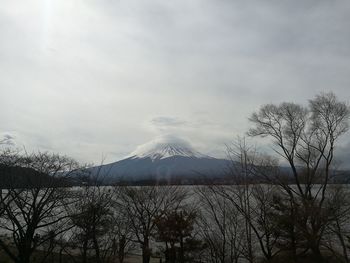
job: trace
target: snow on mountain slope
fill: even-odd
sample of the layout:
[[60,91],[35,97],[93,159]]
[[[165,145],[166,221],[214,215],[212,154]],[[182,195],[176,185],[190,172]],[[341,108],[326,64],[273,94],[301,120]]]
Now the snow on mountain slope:
[[97,172],[108,181],[112,182],[120,180],[126,181],[151,180],[171,180],[175,178],[199,178],[203,177],[212,178],[223,175],[227,166],[229,161],[224,159],[218,159],[202,154],[197,151],[187,142],[181,139],[171,136],[162,136],[150,142],[140,146],[123,160],[93,168],[95,172]]
[[149,158],[153,160],[156,160],[168,158],[174,156],[192,157],[199,158],[210,158],[210,157],[202,154],[194,150],[190,144],[184,140],[173,136],[163,136],[137,147],[138,148],[127,157],[134,158]]

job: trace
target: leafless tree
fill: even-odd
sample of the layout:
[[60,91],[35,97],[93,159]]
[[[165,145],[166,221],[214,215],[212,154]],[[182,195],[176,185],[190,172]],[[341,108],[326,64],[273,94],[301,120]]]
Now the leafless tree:
[[[77,173],[80,169],[79,165],[72,159],[60,155],[38,152],[40,153],[7,155],[6,158],[2,158],[3,164],[6,168],[6,173],[10,181],[5,190],[6,199],[2,198],[3,206],[3,212],[0,223],[0,228],[11,236],[14,245],[8,244],[10,243],[0,237],[0,245],[5,252],[14,262],[23,263],[29,263],[34,252],[43,248],[45,244],[51,240],[57,235],[66,230],[66,223],[68,219],[62,208],[67,199],[69,191],[61,187],[67,184],[67,179],[73,173]],[[49,249],[42,257],[43,262],[52,249]],[[8,160],[16,160],[16,162],[11,164]],[[15,246],[15,250],[11,247]]]
[[[265,155],[260,154],[255,147],[249,145],[244,138],[238,138],[237,142],[228,147],[228,156],[231,161],[229,167],[229,171],[234,184],[233,186],[226,187],[226,191],[217,191],[222,195],[235,207],[242,217],[245,235],[246,245],[243,253],[249,262],[254,262],[257,256],[262,255],[268,260],[272,259],[279,251],[276,246],[277,238],[273,230],[274,224],[271,219],[271,213],[273,209],[273,196],[277,189],[271,184],[260,185],[264,182],[264,173],[273,174],[277,173],[275,160]],[[261,253],[254,253],[256,245],[260,248]]]
[[77,243],[82,245],[77,247],[81,250],[82,262],[86,263],[92,258],[98,263],[107,261],[111,254],[112,243],[109,235],[112,231],[113,227],[113,208],[112,203],[113,193],[111,188],[94,185],[88,185],[77,190],[77,199],[73,204],[67,207],[68,214],[74,227],[72,228],[73,238]]
[[195,189],[197,195],[199,200],[199,206],[202,212],[199,222],[199,226],[202,238],[207,245],[207,248],[209,252],[209,257],[208,262],[216,263],[217,262],[223,263],[228,262],[233,262],[237,263],[242,256],[247,245],[245,241],[245,232],[241,225],[244,221],[237,210],[235,206],[222,195],[222,191],[226,191],[227,186],[219,186],[215,187],[209,186],[203,186]]
[[[133,244],[131,240],[130,222],[124,210],[120,209],[119,202],[120,193],[115,187],[105,185],[108,181],[108,174],[101,173],[103,161],[99,166],[91,167],[81,174],[79,180],[83,182],[83,186],[76,189],[71,196],[72,202],[65,207],[66,212],[69,217],[72,228],[69,235],[62,236],[60,242],[60,252],[68,254],[73,261],[91,262],[91,260],[95,262],[116,262],[123,263],[127,253],[133,249]],[[77,248],[81,252],[77,258]]]
[[135,241],[140,244],[142,251],[142,257],[143,263],[150,263],[151,251],[150,241],[155,230],[155,219],[163,214],[167,211],[176,210],[183,202],[186,196],[184,189],[176,186],[155,186],[129,187],[123,186],[118,189],[120,194],[119,199],[119,207],[124,210],[130,221],[132,230],[136,239]]
[[132,219],[128,215],[127,211],[120,205],[120,196],[121,192],[120,191],[121,187],[115,187],[114,189],[113,208],[114,206],[113,223],[114,226],[113,231],[113,237],[112,239],[113,243],[112,247],[114,248],[113,250],[114,256],[118,257],[118,263],[123,263],[127,255],[135,249],[135,244],[133,241],[135,237],[132,230]]
[[157,242],[165,242],[165,248],[164,253],[166,262],[170,262],[174,263],[177,262],[181,263],[188,262],[193,262],[194,258],[194,252],[202,249],[202,242],[196,238],[195,224],[197,220],[197,211],[191,205],[177,210],[168,211],[155,219],[156,227],[156,232],[155,237]]
[[[324,235],[323,240],[327,247],[339,261],[350,262],[349,255],[349,248],[347,240],[350,234],[350,227],[349,223],[350,217],[350,201],[346,189],[347,185],[336,184],[329,186],[328,195],[326,200],[328,207],[332,207],[331,218],[328,223]],[[338,252],[340,247],[341,253]],[[341,258],[338,256],[341,255]]]
[[338,139],[348,130],[349,126],[348,122],[350,114],[349,108],[347,104],[338,100],[333,93],[325,93],[317,96],[309,102],[308,108],[294,103],[283,103],[279,105],[270,104],[262,106],[258,112],[252,114],[250,120],[255,127],[249,130],[249,135],[272,138],[275,146],[273,150],[289,164],[295,186],[281,181],[277,181],[288,195],[298,215],[297,226],[303,233],[307,241],[307,246],[320,263],[323,259],[320,249],[322,237],[329,220],[331,220],[332,208],[327,205],[327,190],[332,171],[332,167],[334,159],[334,152],[336,148]]

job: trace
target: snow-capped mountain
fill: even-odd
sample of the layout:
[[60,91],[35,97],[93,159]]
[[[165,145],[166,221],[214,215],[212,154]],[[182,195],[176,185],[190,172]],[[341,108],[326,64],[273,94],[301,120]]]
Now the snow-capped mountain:
[[100,177],[109,182],[125,181],[128,182],[156,180],[157,181],[192,180],[206,177],[213,178],[223,175],[228,165],[228,161],[224,159],[218,159],[202,154],[194,149],[189,143],[182,139],[171,136],[167,136],[158,138],[152,141],[140,146],[133,152],[124,159],[119,161],[94,168],[94,173],[99,173]]
[[138,148],[127,157],[134,158],[149,158],[153,160],[153,161],[167,158],[177,156],[196,158],[211,158],[208,156],[204,155],[193,149],[193,148],[189,143],[182,139],[171,136],[164,136],[156,139],[152,141],[137,147]]

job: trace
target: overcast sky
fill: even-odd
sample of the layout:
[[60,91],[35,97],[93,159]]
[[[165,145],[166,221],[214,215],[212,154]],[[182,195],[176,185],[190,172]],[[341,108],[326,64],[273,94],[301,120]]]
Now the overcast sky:
[[332,91],[342,99],[350,101],[350,1],[334,1],[312,0],[298,1],[271,0],[265,1],[227,0],[179,0],[175,1],[157,0],[2,0],[0,7],[0,136],[12,136],[15,144],[31,150],[47,150],[66,154],[85,162],[100,162],[103,155],[107,162],[117,160],[129,154],[138,146],[162,134],[172,134],[189,140],[199,150],[207,154],[221,156],[225,149],[224,145],[248,129],[248,116],[262,104],[286,101],[305,103],[316,94],[323,91]]

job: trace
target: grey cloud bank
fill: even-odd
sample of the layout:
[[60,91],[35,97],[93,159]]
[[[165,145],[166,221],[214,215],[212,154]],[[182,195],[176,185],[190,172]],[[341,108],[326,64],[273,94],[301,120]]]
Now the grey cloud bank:
[[149,1],[37,0],[20,1],[4,0],[0,7],[0,132],[12,135],[17,145],[25,145],[27,149],[39,149],[65,153],[83,161],[99,162],[104,155],[107,161],[114,161],[127,155],[138,145],[164,134],[172,134],[189,139],[194,146],[204,153],[222,157],[225,150],[224,144],[248,129],[248,116],[262,104],[271,102],[290,101],[305,103],[317,93],[332,90],[342,99],[348,101],[350,97],[350,32],[350,1],[214,1],[204,0],[184,1]]

